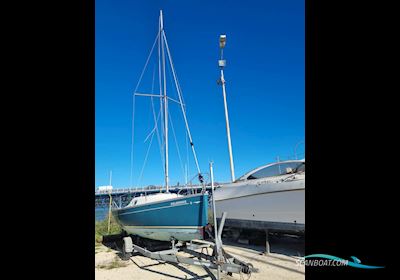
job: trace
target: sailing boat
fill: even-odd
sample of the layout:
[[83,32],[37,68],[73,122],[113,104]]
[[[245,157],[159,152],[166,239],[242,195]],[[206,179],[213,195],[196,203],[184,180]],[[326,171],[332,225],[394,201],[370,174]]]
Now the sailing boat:
[[[182,93],[176,75],[166,37],[163,24],[163,14],[160,10],[159,25],[159,30],[155,41],[149,55],[141,76],[142,77],[154,48],[156,41],[158,44],[158,58],[160,89],[160,95],[138,93],[136,87],[134,96],[145,96],[153,98],[160,98],[160,104],[163,123],[163,131],[164,171],[166,192],[142,196],[133,198],[126,207],[113,209],[112,212],[117,221],[127,233],[150,239],[164,241],[178,240],[185,241],[204,238],[204,229],[208,220],[208,195],[205,189],[203,178],[201,174],[186,116],[186,111],[183,102]],[[182,195],[169,192],[169,164],[168,141],[168,101],[171,100],[179,104],[183,114],[186,130],[191,146],[198,173],[198,179],[203,186],[203,190],[200,194]],[[165,60],[166,56],[168,57],[179,99],[179,101],[174,100],[167,95],[166,79],[165,70],[166,64]]]

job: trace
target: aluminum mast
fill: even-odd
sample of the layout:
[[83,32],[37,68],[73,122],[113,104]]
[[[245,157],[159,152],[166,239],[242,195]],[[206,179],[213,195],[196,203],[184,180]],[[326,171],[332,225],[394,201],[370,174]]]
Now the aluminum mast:
[[165,148],[165,181],[166,191],[168,194],[169,190],[169,159],[168,154],[169,156],[168,145],[168,101],[166,87],[165,61],[164,41],[163,38],[164,37],[163,18],[162,10],[160,10],[160,31],[162,63],[163,81],[163,88],[164,92],[163,96],[164,114],[164,126]]

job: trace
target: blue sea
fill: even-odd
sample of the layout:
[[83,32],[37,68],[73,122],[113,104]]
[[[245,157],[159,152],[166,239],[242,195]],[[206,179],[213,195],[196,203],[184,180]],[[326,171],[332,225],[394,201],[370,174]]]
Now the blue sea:
[[99,221],[103,220],[107,217],[108,213],[108,207],[95,207],[95,221]]

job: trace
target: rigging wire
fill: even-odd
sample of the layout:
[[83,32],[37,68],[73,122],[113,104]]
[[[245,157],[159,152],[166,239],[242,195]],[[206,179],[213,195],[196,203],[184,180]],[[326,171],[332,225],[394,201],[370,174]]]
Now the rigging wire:
[[135,113],[135,95],[133,95],[132,106],[132,119],[131,138],[131,148],[130,167],[130,186],[132,189],[133,185],[133,176],[134,158],[134,123],[135,117],[134,119]]
[[[162,168],[165,173],[165,163],[163,147],[161,140],[160,135],[158,128],[158,119],[160,115],[163,112],[160,110],[157,118],[156,116],[153,97],[151,97],[151,106],[153,115],[154,123],[156,131],[160,154],[162,164]],[[155,66],[154,64],[153,73],[152,85],[151,94],[155,93],[154,92],[154,88],[155,74]]]
[[[156,130],[156,127],[154,127],[146,137],[144,141],[142,142],[144,143],[148,142],[147,141],[152,135]],[[160,114],[157,116],[157,122],[159,117]]]
[[[185,174],[185,169],[183,163],[183,162],[180,151],[179,144],[177,139],[176,134],[174,127],[173,122],[170,111],[172,110],[169,110],[168,113],[171,126],[175,143],[178,156],[180,164],[182,171],[183,176],[185,179],[186,172]],[[171,88],[175,88],[174,87],[172,80],[173,77],[172,76],[171,70],[172,69],[168,68],[168,76],[170,83]],[[178,102],[177,102],[178,104],[180,103]],[[187,181],[186,179],[185,182]],[[186,133],[186,130],[185,131]]]
[[167,41],[165,31],[162,34],[166,47],[169,60],[177,90],[180,103],[187,131],[194,158],[198,173],[198,178],[201,183],[205,182],[204,181],[202,176],[201,173],[198,161],[193,142],[188,124],[187,118],[186,115],[186,110],[184,109],[182,95],[179,85],[178,86],[175,70],[173,64],[172,59]]
[[[159,111],[158,115],[156,116],[153,99],[151,96],[150,101],[154,123],[154,127],[147,137],[145,138],[144,142],[146,142],[150,137],[150,142],[148,147],[146,153],[144,160],[139,177],[138,182],[139,186],[140,185],[143,177],[145,166],[146,166],[149,154],[153,140],[154,134],[156,134],[159,145],[161,156],[161,160],[163,164],[163,169],[164,167],[164,160],[162,151],[162,147],[160,141],[160,136],[158,130],[158,122],[162,111]],[[155,70],[155,65],[153,68],[153,74],[151,92],[149,93],[154,93]]]
[[143,77],[145,71],[149,62],[151,56],[154,49],[155,45],[157,42],[160,36],[160,33],[158,33],[152,47],[148,56],[144,67],[142,71],[138,82],[135,88],[134,92],[135,94],[140,84]]
[[151,135],[150,142],[147,150],[146,153],[143,165],[141,169],[141,170],[138,181],[138,185],[140,185],[142,178],[144,170],[146,165],[150,150],[153,140],[155,133],[154,134],[155,130],[156,129],[153,129]]
[[[133,186],[134,149],[134,139],[135,109],[135,96],[148,65],[156,43],[158,42],[158,61],[159,83],[160,106],[160,110],[156,118],[156,114],[153,97],[151,97],[151,105],[155,127],[146,138],[145,143],[151,135],[150,142],[140,174],[139,181],[141,181],[142,177],[154,136],[156,133],[160,151],[164,174],[166,171],[166,159],[164,155],[164,146],[166,143],[166,132],[164,126],[161,126],[161,137],[158,125],[158,121],[161,117],[161,122],[165,123],[169,117],[180,163],[184,176],[187,177],[189,170],[189,160],[188,143],[191,146],[198,175],[199,181],[203,184],[204,180],[201,172],[188,123],[181,86],[180,85],[173,64],[171,55],[164,30],[160,29],[156,37],[137,84],[134,93],[132,105],[133,105],[132,116],[132,131],[131,154],[131,174],[130,178],[131,186]],[[187,169],[183,168],[183,163],[172,119],[169,112],[163,112],[163,101],[166,96],[164,96],[161,82],[166,80],[164,69],[164,77],[161,76],[161,67],[165,67],[165,64],[161,65],[160,57],[164,58],[165,60],[164,43],[167,51],[168,59],[170,63],[169,76],[171,76],[171,70],[178,96],[182,112],[186,130],[185,140],[186,142],[186,157]],[[152,88],[151,93],[154,93],[155,69],[154,65],[153,71]],[[166,89],[166,84],[164,83],[164,92]]]
[[161,157],[162,167],[164,171],[164,164],[165,160],[164,158],[163,149],[161,141],[161,138],[159,134],[158,126],[158,121],[161,115],[161,111],[160,110],[156,119],[156,117],[154,105],[153,98],[151,98],[151,102],[153,114],[153,118],[154,118],[156,132],[158,144],[159,145],[160,159]]
[[173,136],[175,141],[177,152],[181,167],[183,175],[185,176],[185,170],[184,172],[183,162],[181,156],[179,147],[175,132],[174,126],[173,123],[170,113],[168,111],[169,117],[169,118],[173,134]]
[[[130,187],[133,187],[133,178],[134,158],[134,131],[135,111],[135,94],[133,94],[133,98],[132,105],[133,109],[132,110],[132,128],[131,135],[132,139],[131,140],[131,148],[130,167]],[[142,71],[138,82],[135,88],[134,93],[136,92],[140,84],[149,61],[152,53],[157,42],[160,38],[160,32],[158,32],[158,33],[151,49],[148,56],[144,67]]]
[[189,154],[189,150],[188,139],[187,131],[185,131],[185,137],[186,153],[186,165],[185,178],[185,182],[187,186],[188,183],[188,176],[190,168]]

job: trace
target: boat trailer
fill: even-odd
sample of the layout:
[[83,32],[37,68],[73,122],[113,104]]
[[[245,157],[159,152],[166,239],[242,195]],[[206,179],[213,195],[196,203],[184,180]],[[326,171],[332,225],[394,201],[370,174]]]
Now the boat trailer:
[[[193,240],[189,242],[184,242],[171,240],[171,246],[167,249],[152,251],[147,248],[157,246],[157,241],[147,240],[145,241],[137,236],[127,236],[123,237],[122,257],[129,260],[133,252],[137,252],[148,258],[174,263],[180,263],[205,267],[217,270],[217,279],[220,280],[220,272],[226,272],[229,276],[233,273],[246,274],[250,276],[252,272],[258,272],[258,269],[254,268],[252,264],[240,260],[224,250],[221,237],[227,214],[227,212],[223,212],[219,225],[217,222],[214,195],[214,183],[212,162],[210,162],[210,169],[212,200],[212,206],[214,222],[214,234],[210,226],[206,226],[205,230],[211,238],[212,242],[201,240]],[[191,255],[191,257],[186,257],[178,255],[179,251]],[[208,255],[208,249],[212,249],[212,253]],[[136,242],[136,245],[133,241],[133,238]]]
[[[231,276],[232,273],[245,274],[250,274],[258,271],[251,263],[247,263],[238,259],[224,250],[221,239],[222,228],[227,214],[225,212],[222,217],[218,232],[217,239],[214,238],[212,232],[206,227],[206,231],[214,242],[202,240],[193,240],[189,242],[184,242],[172,240],[171,242],[172,246],[168,249],[154,251],[147,249],[152,245],[149,243],[143,246],[144,242],[138,242],[139,238],[135,236],[127,236],[123,237],[122,258],[126,260],[130,258],[135,251],[146,257],[156,260],[180,264],[178,263],[201,266],[211,269],[217,269],[217,279],[220,279],[220,272],[224,272]],[[178,255],[179,252],[183,252],[189,254],[189,257]],[[213,250],[209,255],[209,249]],[[146,240],[148,243],[152,240]],[[135,240],[137,244],[132,241]]]

